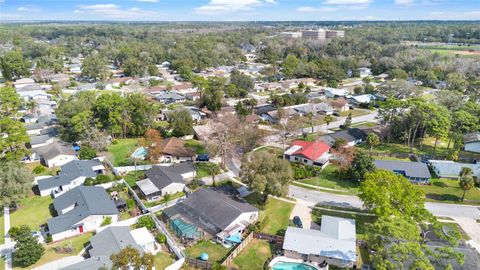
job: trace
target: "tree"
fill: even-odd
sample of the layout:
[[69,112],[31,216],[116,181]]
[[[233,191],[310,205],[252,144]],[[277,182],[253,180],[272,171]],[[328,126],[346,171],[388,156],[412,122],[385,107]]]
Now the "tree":
[[287,78],[292,78],[295,73],[296,70],[299,63],[299,61],[296,56],[289,54],[285,59],[282,65],[283,68],[283,72]]
[[307,117],[310,123],[311,129],[312,134],[314,132],[315,120],[315,116],[312,112],[308,112],[307,115]]
[[251,189],[264,194],[264,202],[266,202],[269,194],[276,196],[283,196],[287,194],[289,184],[293,181],[293,173],[289,162],[279,158],[274,154],[267,152],[254,152],[244,156],[241,167],[241,174],[240,174],[242,181],[248,185]]
[[393,69],[388,72],[389,78],[394,79],[398,79],[407,80],[408,76],[408,75],[403,69],[399,68],[394,68],[396,69]]
[[154,256],[151,254],[146,252],[141,255],[139,251],[131,246],[124,247],[119,253],[115,253],[110,256],[110,259],[112,263],[112,269],[127,270],[133,269],[134,270],[149,270],[153,269],[154,263]]
[[97,153],[95,149],[89,146],[85,145],[84,146],[83,145],[78,153],[78,155],[79,159],[84,160],[90,160],[96,157],[97,157]]
[[169,122],[172,129],[172,135],[178,137],[183,137],[181,136],[189,135],[193,133],[193,121],[192,117],[189,112],[188,109],[179,109],[171,112],[168,116]]
[[450,129],[450,124],[451,124],[449,112],[445,108],[437,106],[434,106],[431,114],[427,123],[428,132],[435,138],[434,149],[433,147],[432,155],[435,155],[436,148],[438,143],[439,139],[446,138]]
[[331,115],[327,115],[324,118],[325,123],[326,121],[327,130],[327,134],[329,129],[329,124],[335,120],[335,117]]
[[137,222],[135,226],[136,228],[140,228],[144,227],[151,231],[155,229],[155,223],[151,216],[146,215],[141,217],[137,220]]
[[6,53],[0,57],[0,70],[2,74],[5,79],[10,81],[12,80],[21,78],[25,76],[29,76],[30,74],[29,68],[31,67],[31,63],[28,62],[23,56],[20,50],[13,50]]
[[230,158],[236,146],[238,135],[240,122],[236,116],[228,114],[224,116],[217,118],[214,125],[213,124],[212,132],[207,141],[207,147],[210,153],[214,155],[219,155],[221,159],[221,163],[222,167],[226,167],[227,163],[227,159]]
[[34,264],[41,258],[44,252],[44,248],[32,234],[30,230],[27,225],[23,225],[17,229],[12,228],[13,230],[13,237],[16,242],[15,247],[13,254],[13,266],[20,267],[24,268]]
[[446,78],[447,88],[451,90],[453,90],[464,91],[468,83],[466,80],[464,75],[460,73],[456,72],[451,72],[453,73],[449,73]]
[[235,85],[237,88],[243,90],[248,93],[248,92],[252,91],[254,87],[254,83],[252,79],[252,78],[247,75],[245,75],[236,70],[233,70],[230,76],[230,80],[231,84]]
[[22,101],[20,96],[13,87],[7,87],[9,86],[0,88],[0,112],[5,116],[15,116],[20,108],[22,104]]
[[367,146],[368,145],[370,148],[370,155],[372,155],[373,147],[378,145],[380,142],[380,140],[377,134],[373,133],[369,133],[366,139]]
[[107,71],[106,67],[107,63],[106,59],[99,55],[90,55],[86,57],[85,58],[82,64],[81,74],[84,76],[97,80],[104,80],[107,76]]
[[2,194],[1,199],[1,205],[9,205],[15,203],[19,201],[27,196],[32,184],[33,180],[33,176],[30,171],[26,169],[24,165],[18,162],[14,161],[0,161],[0,194]]
[[419,90],[414,87],[415,86],[411,84],[404,80],[397,80],[395,81],[389,81],[384,84],[377,89],[380,94],[389,97],[400,99],[402,99],[410,97],[415,97],[419,95],[420,94]]
[[19,160],[23,158],[27,153],[25,147],[25,143],[29,142],[29,138],[26,132],[24,125],[20,122],[8,117],[0,118],[0,134],[3,136],[0,136],[0,159],[7,160]]
[[352,113],[350,112],[346,118],[344,124],[342,125],[342,129],[346,129],[345,130],[350,128],[352,124]]
[[216,77],[209,77],[208,79],[206,88],[202,91],[200,101],[200,105],[208,108],[210,111],[215,112],[219,111],[221,109],[224,90],[225,88],[225,79]]
[[371,210],[375,214],[382,217],[388,217],[392,215],[419,218],[424,212],[424,202],[425,200],[423,191],[416,186],[412,185],[406,178],[390,171],[382,170],[374,170],[376,171],[366,173],[359,189],[359,196],[366,208]]
[[37,100],[30,100],[26,102],[25,106],[31,114],[35,114],[36,108],[37,110],[38,105],[36,101]]
[[216,186],[215,177],[216,175],[221,173],[221,170],[219,165],[215,163],[211,163],[213,164],[209,164],[208,169],[209,174],[212,176],[212,185],[215,186]]
[[355,180],[359,181],[364,180],[365,174],[375,169],[374,160],[373,158],[363,151],[361,150],[357,150],[354,155],[353,159],[350,165],[346,171],[346,174],[349,179]]
[[462,188],[463,192],[463,194],[461,200],[463,202],[467,191],[473,188],[475,184],[473,177],[470,175],[466,175],[462,176],[459,182],[459,186]]

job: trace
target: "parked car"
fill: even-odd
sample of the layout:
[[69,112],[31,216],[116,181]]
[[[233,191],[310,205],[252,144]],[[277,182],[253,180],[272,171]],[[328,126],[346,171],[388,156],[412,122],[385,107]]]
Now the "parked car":
[[338,112],[333,112],[332,115],[338,117],[340,117],[340,113]]
[[207,154],[201,154],[197,156],[196,161],[204,162],[208,162],[209,160],[209,155]]
[[293,221],[294,225],[299,228],[303,228],[303,225],[301,220],[299,216],[294,216]]

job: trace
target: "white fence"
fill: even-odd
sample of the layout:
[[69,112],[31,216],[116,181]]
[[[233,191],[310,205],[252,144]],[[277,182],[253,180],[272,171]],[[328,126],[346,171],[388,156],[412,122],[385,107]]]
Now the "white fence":
[[[176,261],[172,264],[166,267],[165,270],[177,270],[181,269],[181,268],[183,265],[185,261],[185,258],[182,258]],[[159,270],[161,269],[157,269],[155,270]]]
[[153,213],[161,210],[174,205],[179,202],[185,199],[186,197],[186,195],[183,196],[178,198],[174,200],[169,201],[165,203],[148,208],[148,211]]

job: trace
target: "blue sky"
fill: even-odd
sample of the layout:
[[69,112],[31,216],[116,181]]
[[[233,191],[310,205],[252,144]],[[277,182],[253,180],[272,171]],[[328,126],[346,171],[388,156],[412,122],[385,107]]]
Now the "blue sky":
[[225,20],[232,21],[277,20],[284,21],[293,20],[415,20],[419,19],[430,20],[434,19],[447,20],[480,20],[480,0],[325,0],[0,0],[0,20],[102,20],[145,21],[194,21]]

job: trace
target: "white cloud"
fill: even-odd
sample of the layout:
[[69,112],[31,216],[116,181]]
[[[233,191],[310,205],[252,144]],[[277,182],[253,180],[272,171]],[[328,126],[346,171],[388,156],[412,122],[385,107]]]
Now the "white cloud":
[[365,16],[364,19],[367,20],[377,20],[380,19],[374,16]]
[[143,2],[156,3],[159,1],[157,0],[134,0],[138,2]]
[[194,9],[195,12],[203,14],[217,14],[230,12],[243,11],[249,11],[253,10],[257,6],[261,6],[267,4],[277,4],[276,0],[211,0],[208,4]]
[[30,10],[26,7],[18,7],[17,10],[20,11],[28,11]]
[[295,10],[298,12],[310,13],[317,12],[332,12],[338,10],[338,8],[330,7],[322,7],[318,8],[310,7],[300,7]]
[[149,10],[145,10],[135,7],[128,9],[123,9],[119,6],[115,4],[95,4],[93,5],[78,5],[76,10],[73,11],[74,14],[83,14],[94,15],[98,17],[103,19],[122,20],[146,20],[159,19],[160,14],[157,12]]
[[397,5],[411,5],[416,1],[414,0],[396,0],[393,2]]

